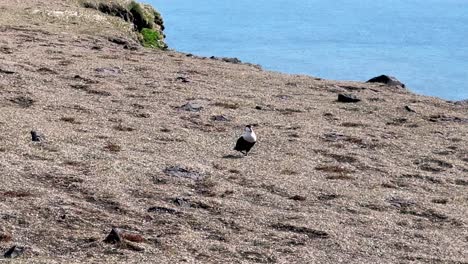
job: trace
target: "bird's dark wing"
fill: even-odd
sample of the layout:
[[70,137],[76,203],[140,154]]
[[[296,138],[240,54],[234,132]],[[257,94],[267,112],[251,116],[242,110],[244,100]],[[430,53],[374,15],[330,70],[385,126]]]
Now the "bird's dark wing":
[[234,148],[234,150],[241,151],[245,150],[245,143],[246,141],[242,138],[244,137],[241,137],[237,140],[236,145]]

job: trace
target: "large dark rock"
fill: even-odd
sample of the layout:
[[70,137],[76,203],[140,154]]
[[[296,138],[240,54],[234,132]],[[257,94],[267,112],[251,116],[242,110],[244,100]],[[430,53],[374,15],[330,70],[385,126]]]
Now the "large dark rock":
[[338,94],[338,100],[339,102],[350,103],[355,103],[361,101],[360,99],[353,95],[349,94]]
[[374,77],[367,81],[369,83],[382,83],[391,86],[399,86],[403,88],[405,88],[405,84],[401,83],[399,80],[392,76],[384,75],[379,75],[381,76]]

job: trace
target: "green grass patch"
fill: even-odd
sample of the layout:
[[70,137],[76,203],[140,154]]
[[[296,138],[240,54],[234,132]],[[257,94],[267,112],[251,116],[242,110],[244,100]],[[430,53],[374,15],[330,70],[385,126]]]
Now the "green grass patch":
[[147,47],[154,48],[164,49],[165,47],[161,40],[161,36],[159,32],[155,30],[148,28],[143,28],[140,32],[142,36],[142,42],[143,46]]

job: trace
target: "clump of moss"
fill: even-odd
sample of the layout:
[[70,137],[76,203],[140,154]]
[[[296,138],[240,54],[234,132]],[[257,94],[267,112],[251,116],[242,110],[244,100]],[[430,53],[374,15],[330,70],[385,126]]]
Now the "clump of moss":
[[163,49],[167,48],[166,44],[163,42],[160,34],[158,31],[148,28],[143,28],[140,32],[142,36],[142,42],[143,46],[152,48],[156,48]]

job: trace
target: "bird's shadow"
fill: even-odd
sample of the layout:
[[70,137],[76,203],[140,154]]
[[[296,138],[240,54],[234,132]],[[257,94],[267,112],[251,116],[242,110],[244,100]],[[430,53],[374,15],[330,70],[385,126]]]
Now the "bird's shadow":
[[239,155],[227,154],[229,155],[224,155],[223,158],[226,159],[240,159],[245,157],[240,155]]

